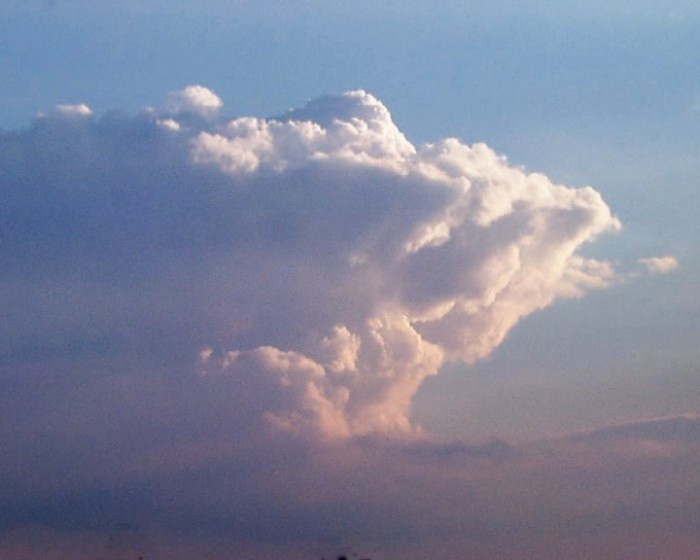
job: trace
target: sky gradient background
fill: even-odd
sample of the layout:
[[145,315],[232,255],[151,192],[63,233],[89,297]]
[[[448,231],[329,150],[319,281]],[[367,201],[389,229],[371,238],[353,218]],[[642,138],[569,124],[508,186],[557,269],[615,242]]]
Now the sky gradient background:
[[0,557],[13,559],[316,558],[355,553],[376,560],[406,558],[681,560],[700,554],[700,440],[698,210],[700,95],[700,8],[696,2],[353,2],[25,1],[0,0],[0,430]]

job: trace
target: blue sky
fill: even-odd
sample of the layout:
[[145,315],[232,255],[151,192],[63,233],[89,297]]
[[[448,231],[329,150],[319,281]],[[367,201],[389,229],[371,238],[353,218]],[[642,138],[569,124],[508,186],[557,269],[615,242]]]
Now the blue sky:
[[[700,444],[698,245],[700,78],[700,5],[690,1],[325,2],[0,0],[0,181],[3,272],[0,276],[2,436],[8,443],[0,474],[13,483],[0,500],[0,552],[51,559],[61,549],[81,559],[97,550],[108,557],[227,558],[234,546],[251,558],[359,553],[376,559],[446,557],[469,546],[479,560],[517,558],[576,560],[588,544],[591,558],[684,559],[700,551],[697,526],[687,518],[700,496],[691,461]],[[522,261],[505,290],[501,283],[516,253]],[[490,224],[507,207],[513,215],[492,230]],[[646,490],[664,469],[669,474],[655,492]],[[580,190],[590,184],[608,205]],[[466,147],[482,141],[507,161],[484,149]],[[320,127],[293,124],[302,114]],[[641,543],[617,528],[627,523]],[[470,304],[490,311],[472,317]],[[460,191],[466,180],[479,195]],[[575,487],[591,490],[577,500]]]

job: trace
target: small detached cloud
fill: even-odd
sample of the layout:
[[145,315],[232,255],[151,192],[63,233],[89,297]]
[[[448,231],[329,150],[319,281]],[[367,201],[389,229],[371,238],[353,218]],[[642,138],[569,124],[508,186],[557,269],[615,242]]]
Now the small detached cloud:
[[666,274],[674,271],[679,268],[679,261],[673,256],[661,256],[659,257],[642,258],[637,261],[641,264],[651,273],[662,274]]
[[88,117],[92,115],[93,113],[90,107],[85,104],[63,104],[55,106],[55,111],[60,115],[65,116]]

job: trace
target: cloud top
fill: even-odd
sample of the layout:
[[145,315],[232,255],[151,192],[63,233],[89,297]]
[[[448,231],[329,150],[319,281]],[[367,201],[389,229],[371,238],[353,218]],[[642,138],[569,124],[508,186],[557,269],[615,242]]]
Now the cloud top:
[[169,93],[166,102],[166,109],[175,114],[190,112],[204,116],[208,116],[217,112],[223,105],[222,101],[212,90],[200,85],[190,85],[183,89]]

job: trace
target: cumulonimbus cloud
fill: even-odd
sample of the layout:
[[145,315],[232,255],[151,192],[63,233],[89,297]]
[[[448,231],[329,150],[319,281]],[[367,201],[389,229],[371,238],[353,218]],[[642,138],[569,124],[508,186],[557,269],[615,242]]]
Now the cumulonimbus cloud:
[[[111,113],[97,120],[83,104],[38,119],[29,130],[3,135],[0,155],[5,175],[8,218],[3,221],[6,257],[19,268],[23,249],[36,254],[70,286],[81,285],[90,314],[46,298],[48,306],[68,314],[79,330],[112,312],[121,326],[142,334],[147,324],[165,333],[159,321],[189,338],[202,375],[232,377],[240,382],[241,399],[260,403],[253,411],[273,429],[332,437],[415,433],[409,417],[412,398],[426,377],[436,374],[447,359],[473,362],[487,356],[522,318],[558,300],[608,286],[617,277],[611,263],[582,257],[580,247],[620,225],[598,192],[589,187],[570,188],[512,165],[485,144],[466,145],[454,137],[416,147],[400,132],[383,103],[363,90],[323,97],[274,119],[243,117],[227,120],[217,116],[221,103],[214,93],[199,85],[169,95],[165,110],[147,110],[134,119]],[[110,289],[124,304],[116,309],[103,294]],[[18,292],[24,289],[13,283],[10,265],[4,282]]]

